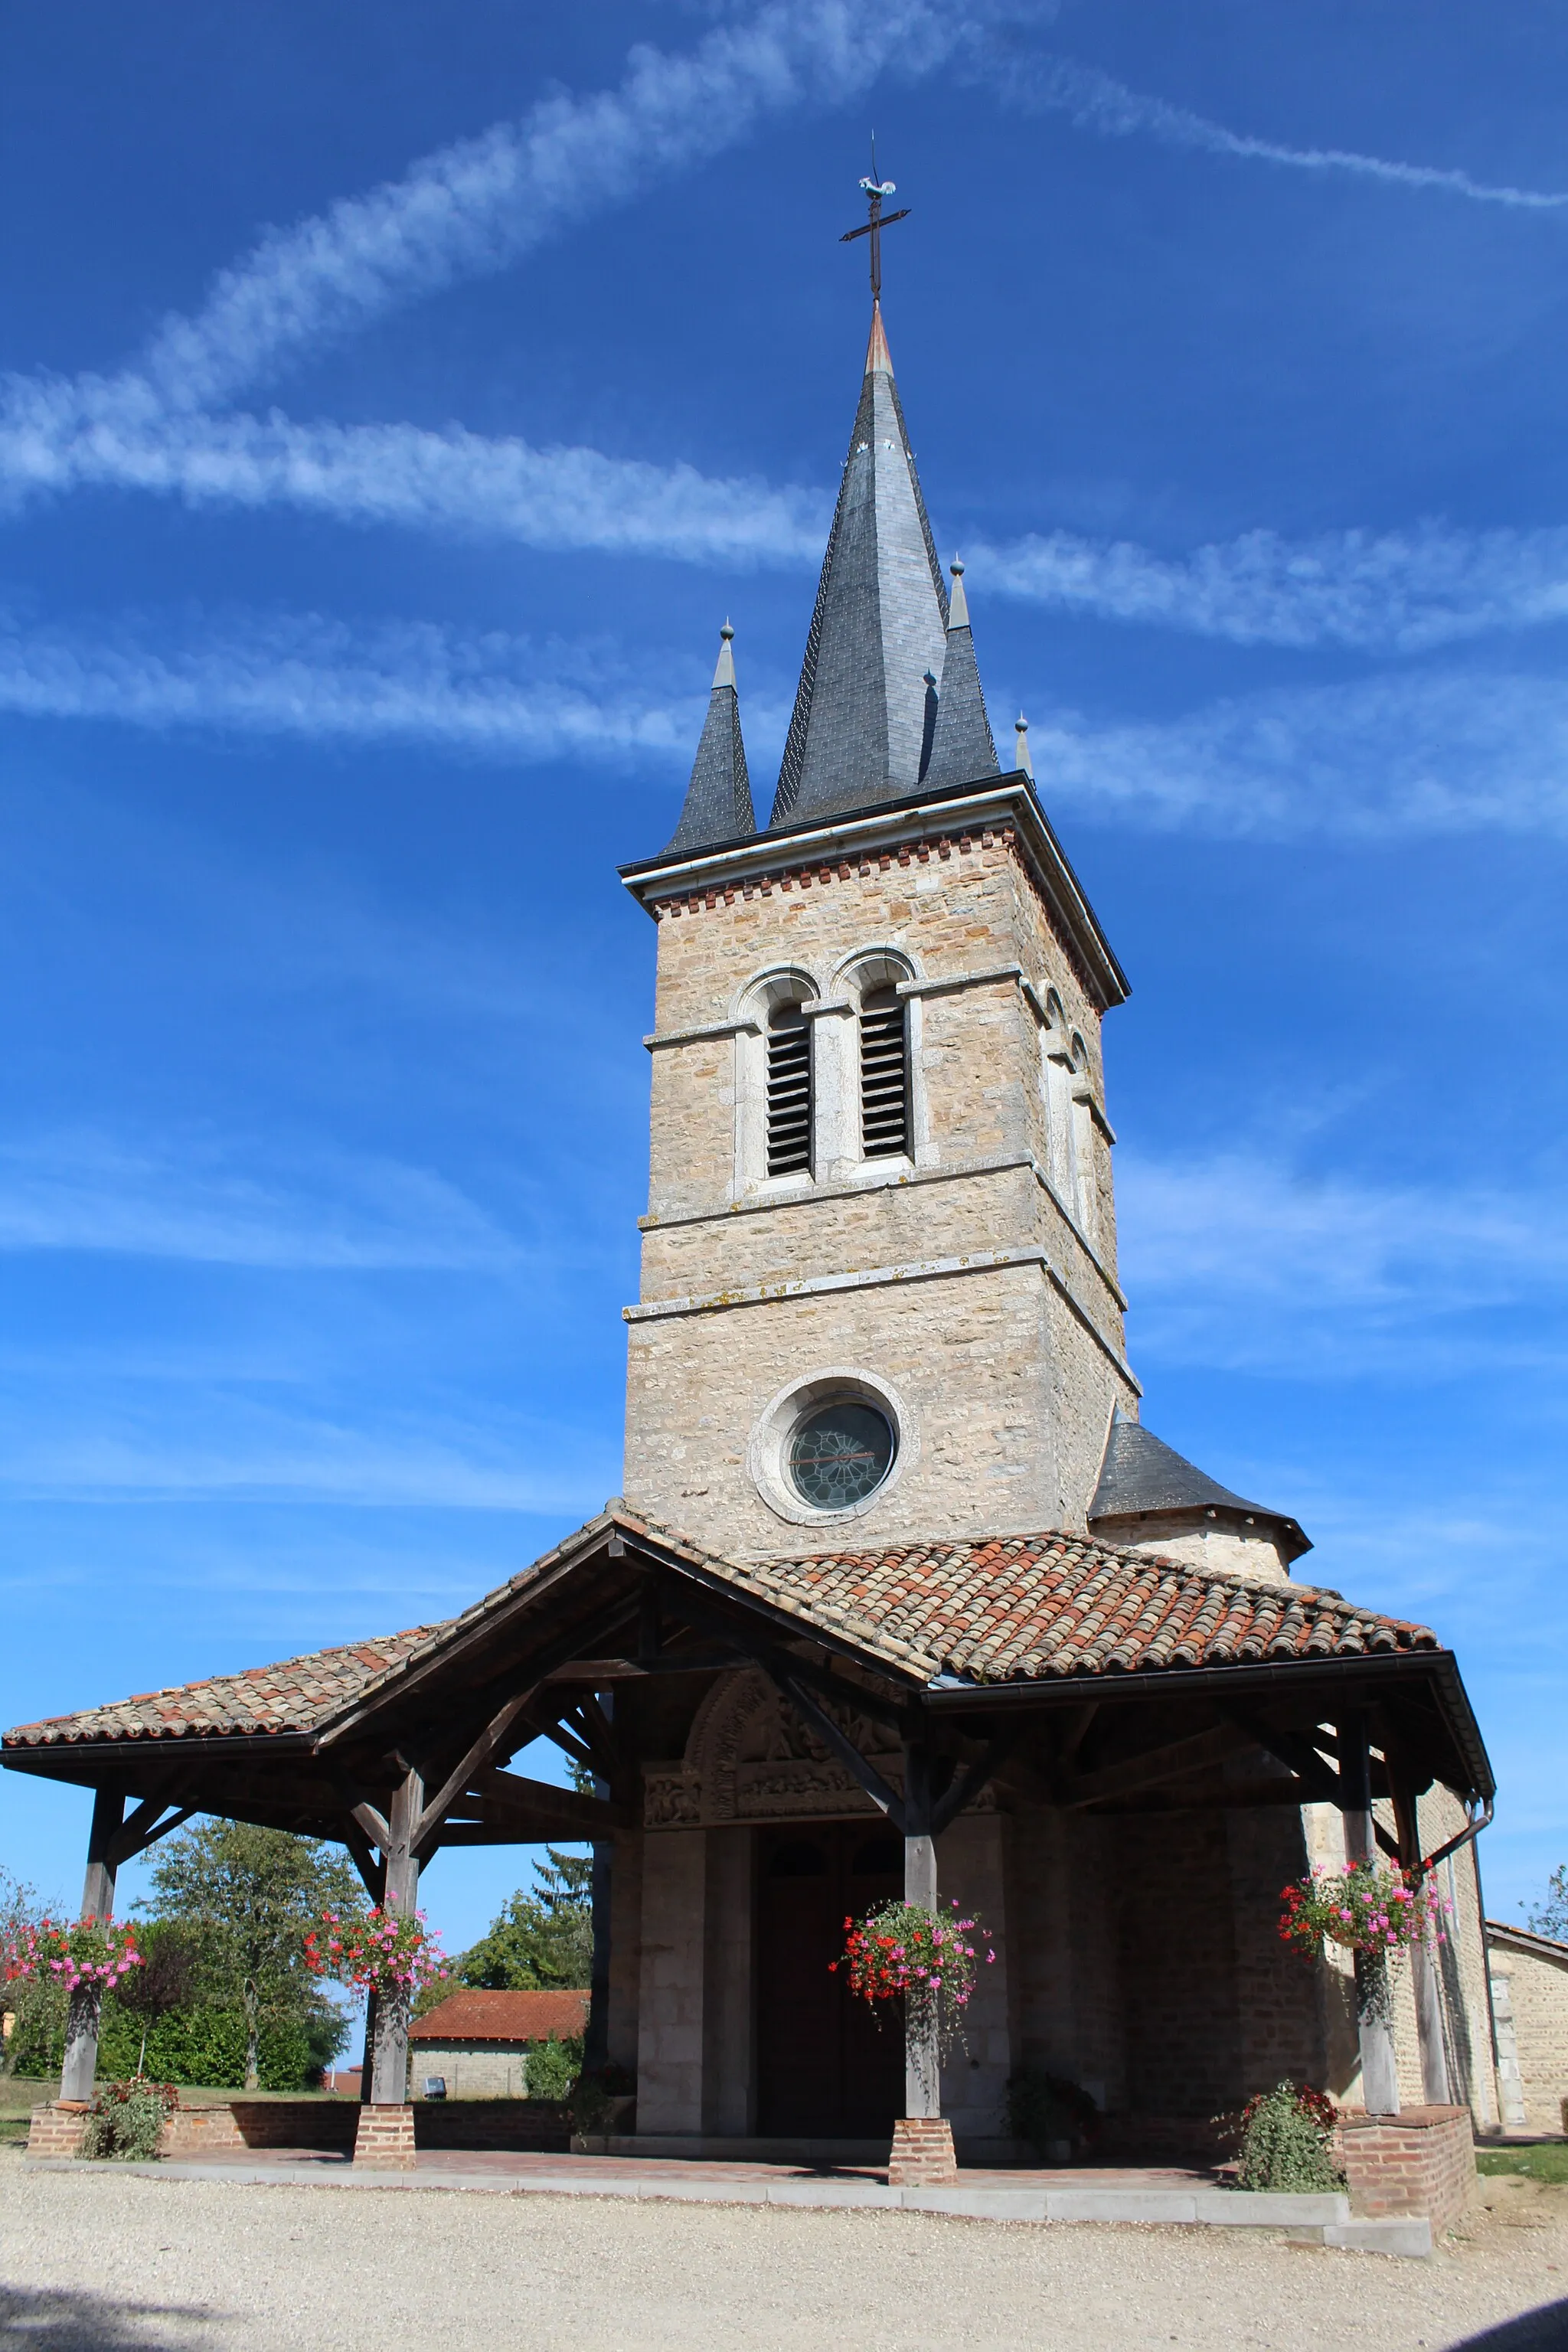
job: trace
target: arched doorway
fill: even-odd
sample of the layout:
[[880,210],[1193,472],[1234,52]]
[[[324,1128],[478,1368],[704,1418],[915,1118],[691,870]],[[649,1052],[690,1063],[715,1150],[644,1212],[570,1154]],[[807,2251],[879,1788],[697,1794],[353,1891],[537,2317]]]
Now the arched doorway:
[[890,2014],[879,2026],[866,2002],[851,1998],[846,1977],[828,1966],[845,1947],[844,1920],[903,1894],[902,1841],[873,1824],[807,1824],[763,1832],[760,1838],[757,1961],[758,2128],[763,2135],[851,2138],[885,2137],[902,2110],[904,2062],[901,2019]]

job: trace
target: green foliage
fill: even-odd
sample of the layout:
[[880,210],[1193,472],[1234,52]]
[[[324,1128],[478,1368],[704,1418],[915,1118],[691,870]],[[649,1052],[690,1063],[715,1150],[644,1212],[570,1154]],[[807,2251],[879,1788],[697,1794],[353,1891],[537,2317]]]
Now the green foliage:
[[83,2158],[147,2160],[157,2156],[163,2120],[178,2100],[174,2086],[138,2076],[107,2084],[96,2097],[85,2125],[79,2154]]
[[1068,2141],[1078,2144],[1089,2136],[1100,2113],[1091,2095],[1072,2081],[1029,2063],[1016,2070],[1007,2082],[1007,2124],[1010,2136],[1031,2145],[1043,2158],[1049,2144]]
[[1548,2143],[1536,2146],[1523,2146],[1476,2150],[1477,2171],[1488,2176],[1520,2175],[1538,2181],[1568,2186],[1568,2144]]
[[636,2075],[611,2061],[599,2069],[580,2074],[571,2090],[568,2100],[574,2132],[585,2135],[604,2133],[611,2118],[613,2101],[637,2094]]
[[526,2055],[526,2087],[529,2099],[563,2101],[568,2098],[581,2072],[584,2045],[582,2036],[568,2037],[564,2042],[552,2033],[544,2042],[531,2044]]
[[[163,1923],[176,1923],[196,1958],[196,2012],[238,2012],[244,2021],[244,2043],[237,2080],[247,2088],[260,2088],[262,2030],[291,2019],[313,2052],[330,2011],[304,1966],[303,1933],[328,1908],[356,1917],[364,1906],[356,1876],[341,1851],[326,1843],[240,1822],[210,1820],[182,1832],[162,1848],[153,1871],[153,1895],[147,1906]],[[314,2060],[296,2071],[291,2059],[282,2066],[290,2088]],[[212,2034],[204,2029],[202,2045],[210,2063]]]
[[593,1941],[591,1899],[592,1858],[547,1847],[545,1862],[536,1866],[537,1890],[530,1894],[518,1889],[485,1937],[456,1961],[447,1990],[456,1985],[498,1990],[587,1990],[591,1982]]
[[1568,1940],[1568,1865],[1563,1865],[1552,1874],[1547,1882],[1547,1895],[1544,1903],[1528,1914],[1528,1924],[1532,1932],[1559,1940]]
[[[143,2065],[162,2079],[185,2086],[245,2087],[248,2033],[244,2011],[237,2007],[204,2004],[170,2011],[148,2027]],[[325,2002],[302,2011],[265,2012],[258,2023],[255,2089],[284,2091],[310,2087],[349,2037],[348,2021]],[[100,2036],[100,2067],[112,2075],[134,2072],[144,2023],[110,1998],[104,2002]]]
[[1344,2182],[1333,2162],[1330,2127],[1292,2083],[1283,2082],[1250,2103],[1247,2113],[1237,2186],[1242,2190],[1309,2192],[1338,2189]]

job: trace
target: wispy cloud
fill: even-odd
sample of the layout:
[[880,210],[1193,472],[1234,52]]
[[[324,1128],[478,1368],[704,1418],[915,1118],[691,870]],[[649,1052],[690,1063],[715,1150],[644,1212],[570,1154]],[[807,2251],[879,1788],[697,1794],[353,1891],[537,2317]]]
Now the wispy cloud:
[[690,467],[613,458],[582,446],[537,448],[517,436],[486,437],[452,426],[439,433],[406,425],[297,425],[282,415],[154,414],[138,421],[107,415],[62,431],[47,391],[23,385],[0,413],[0,499],[98,485],[175,496],[190,506],[286,507],[342,521],[497,538],[552,549],[645,553],[697,562],[805,564],[819,560],[831,504],[826,492],[771,487],[760,480],[709,478]]
[[195,1136],[159,1145],[78,1130],[0,1144],[0,1253],[75,1252],[186,1261],[274,1270],[353,1271],[404,1269],[497,1272],[521,1265],[523,1246],[452,1184],[428,1171],[383,1160],[318,1154],[284,1165],[276,1151],[242,1155]]
[[[1535,1317],[1544,1296],[1568,1295],[1568,1221],[1561,1188],[1384,1185],[1362,1177],[1311,1175],[1285,1161],[1242,1150],[1205,1159],[1163,1160],[1125,1151],[1119,1160],[1119,1224],[1124,1278],[1135,1305],[1130,1339],[1135,1356],[1173,1363],[1205,1363],[1320,1378],[1353,1378],[1394,1369],[1408,1379],[1448,1377],[1542,1351]],[[1531,1304],[1531,1332],[1515,1331],[1506,1310]]]
[[1568,682],[1525,673],[1419,670],[1324,688],[1270,691],[1220,700],[1173,721],[1097,727],[1076,714],[1052,714],[1029,730],[1036,773],[1047,803],[1067,799],[1158,826],[1275,839],[1317,835],[1360,838],[1453,835],[1485,831],[1563,836],[1568,830]]
[[[405,623],[357,630],[319,615],[237,615],[210,630],[158,615],[103,635],[0,625],[0,712],[250,736],[425,743],[517,762],[596,757],[608,749],[673,774],[689,759],[704,701],[698,679],[686,695],[644,688],[611,642],[567,643]],[[1227,698],[1172,720],[1114,724],[1034,703],[1030,746],[1045,798],[1158,828],[1277,839],[1313,835],[1369,838],[1495,832],[1562,835],[1568,831],[1568,684],[1549,674],[1419,668],[1344,684]],[[747,695],[747,738],[761,759],[782,740],[785,706],[764,692]],[[649,663],[662,685],[678,665]]]
[[998,82],[1009,102],[1029,112],[1062,112],[1079,127],[1113,138],[1147,134],[1167,144],[1320,174],[1344,174],[1407,189],[1445,194],[1486,205],[1535,212],[1558,212],[1568,206],[1568,192],[1540,191],[1479,181],[1462,170],[1392,160],[1334,147],[1300,147],[1238,132],[1187,109],[1130,88],[1099,69],[1060,56],[1000,57],[987,47],[981,51],[987,75]]
[[611,647],[532,641],[498,632],[471,636],[431,624],[399,624],[359,631],[321,614],[237,616],[225,627],[184,633],[174,620],[121,625],[97,640],[86,633],[0,625],[0,709],[27,716],[109,720],[154,730],[192,727],[250,735],[367,741],[404,740],[525,761],[616,751],[688,759],[700,724],[701,698],[640,696]]
[[195,416],[405,303],[511,266],[549,237],[744,141],[763,117],[805,104],[842,107],[886,73],[919,79],[998,17],[1049,16],[1049,0],[972,0],[969,7],[942,8],[932,0],[774,0],[741,22],[716,26],[690,50],[672,54],[638,45],[618,87],[582,97],[563,93],[542,101],[519,123],[503,123],[417,161],[405,174],[291,227],[274,231],[219,275],[197,312],[168,317],[138,363],[113,373],[12,378],[0,414],[0,465],[14,484],[45,484],[56,469],[55,451],[79,450],[78,478],[84,478],[89,447],[156,442],[170,418]]
[[68,1412],[63,1398],[12,1399],[0,1444],[0,1490],[32,1498],[297,1501],[367,1507],[471,1509],[589,1517],[615,1488],[619,1469],[615,1449],[590,1433],[525,1419],[462,1417],[437,1404],[405,1417],[377,1416],[346,1402],[342,1415],[281,1409],[231,1391],[210,1393],[200,1425],[173,1436],[166,1419],[142,1412],[122,1396],[77,1396]]
[[1411,530],[1380,533],[1353,530],[1294,541],[1263,529],[1171,559],[1128,541],[1096,541],[1061,530],[998,546],[965,546],[975,587],[1113,620],[1169,627],[1237,643],[1304,647],[1330,643],[1371,651],[1413,652],[1490,632],[1536,626],[1568,617],[1568,529],[1466,530],[1430,521]]

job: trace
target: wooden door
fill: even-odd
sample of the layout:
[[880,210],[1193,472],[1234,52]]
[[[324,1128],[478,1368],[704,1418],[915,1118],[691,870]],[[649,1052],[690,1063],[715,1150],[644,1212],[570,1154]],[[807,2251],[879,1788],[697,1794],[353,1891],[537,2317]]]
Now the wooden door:
[[851,1998],[845,1975],[828,1966],[844,1949],[844,1919],[902,1895],[902,1841],[873,1824],[808,1824],[762,1833],[758,1879],[758,2127],[764,2135],[876,2138],[888,2135],[903,2105],[903,2041],[900,2017],[888,2014],[879,2025],[866,2002]]

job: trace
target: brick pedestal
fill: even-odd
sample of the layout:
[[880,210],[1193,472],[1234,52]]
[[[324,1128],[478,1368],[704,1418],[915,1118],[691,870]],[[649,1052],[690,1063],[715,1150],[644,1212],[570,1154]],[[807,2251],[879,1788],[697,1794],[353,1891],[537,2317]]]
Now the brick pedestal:
[[353,2158],[355,2165],[369,2168],[405,2170],[415,2168],[414,2111],[411,2105],[367,2104],[360,2106]]
[[30,2157],[73,2158],[79,2154],[88,2111],[87,2102],[52,2102],[32,2107],[26,2152]]
[[1354,2212],[1367,2217],[1419,2212],[1429,2217],[1435,2238],[1462,2218],[1475,2194],[1476,2174],[1471,2116],[1467,2108],[1434,2105],[1411,2108],[1390,2117],[1347,2110],[1341,2120],[1342,2158]]
[[902,2118],[896,2122],[888,2174],[889,2186],[917,2186],[952,2184],[957,2180],[957,2170],[951,2124],[942,2118]]

